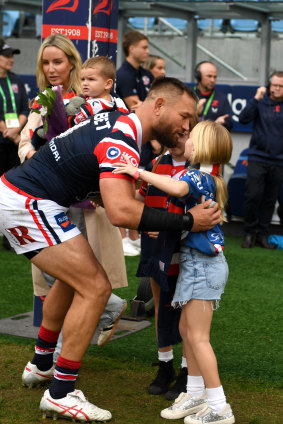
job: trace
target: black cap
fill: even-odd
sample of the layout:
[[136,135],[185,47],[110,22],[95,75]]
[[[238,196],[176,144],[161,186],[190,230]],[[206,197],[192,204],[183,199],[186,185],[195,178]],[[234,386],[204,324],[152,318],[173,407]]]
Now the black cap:
[[0,39],[0,55],[9,56],[11,54],[20,54],[20,50],[18,49],[13,48],[8,45],[4,40]]

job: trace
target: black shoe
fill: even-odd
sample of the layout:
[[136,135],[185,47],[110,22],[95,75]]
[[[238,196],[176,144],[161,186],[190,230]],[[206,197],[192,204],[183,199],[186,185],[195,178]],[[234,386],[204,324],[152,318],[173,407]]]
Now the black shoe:
[[171,360],[167,362],[161,361],[159,361],[157,365],[159,367],[157,375],[153,382],[149,385],[148,389],[148,393],[150,394],[157,395],[167,392],[170,384],[176,379],[176,376],[175,371],[173,367],[173,360]]
[[252,248],[254,243],[254,238],[253,236],[248,234],[248,235],[245,236],[242,242],[241,247],[244,248]]
[[183,367],[185,368],[180,368],[180,371],[178,375],[175,383],[171,389],[165,394],[165,399],[170,400],[175,400],[179,395],[179,394],[183,392],[186,393],[187,379],[188,371],[187,367]]
[[8,240],[4,235],[2,241],[2,246],[3,250],[11,251],[15,251],[14,250],[11,246]]
[[268,240],[266,236],[264,236],[256,238],[255,242],[255,246],[256,246],[268,249],[276,249],[276,246],[268,243]]

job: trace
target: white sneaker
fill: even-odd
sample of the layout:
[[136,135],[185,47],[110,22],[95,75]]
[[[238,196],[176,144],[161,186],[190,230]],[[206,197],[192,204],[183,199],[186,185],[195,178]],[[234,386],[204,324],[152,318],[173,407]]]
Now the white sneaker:
[[112,418],[112,414],[109,411],[99,408],[87,401],[82,391],[76,390],[67,394],[66,397],[59,399],[53,399],[50,394],[48,389],[46,390],[41,400],[40,405],[40,409],[43,414],[43,418],[52,417],[55,421],[56,417],[70,419],[81,422],[88,422],[97,421],[104,422],[108,421]]
[[186,417],[184,421],[184,424],[198,424],[202,423],[219,424],[231,424],[235,423],[235,418],[233,414],[232,410],[229,404],[225,404],[227,405],[219,412],[215,412],[210,408],[208,406],[204,408],[199,412],[190,416]]
[[26,366],[22,375],[22,381],[23,385],[30,388],[35,387],[50,381],[53,377],[54,371],[54,366],[52,366],[49,370],[45,371],[42,371],[38,369],[36,365],[35,365],[30,362],[28,362]]
[[122,239],[124,255],[127,256],[137,256],[141,253],[140,252],[135,246],[134,247],[130,241],[129,237],[126,237]]
[[205,390],[200,398],[194,398],[189,394],[184,392],[180,394],[171,407],[169,407],[161,411],[160,415],[164,418],[169,419],[178,419],[186,417],[191,414],[195,413],[203,409],[207,404],[207,399]]
[[120,313],[115,320],[115,321],[106,327],[101,328],[99,336],[97,341],[97,345],[101,347],[105,345],[110,339],[112,336],[119,321],[125,312],[127,308],[127,304],[126,300],[123,300],[123,305],[122,309]]

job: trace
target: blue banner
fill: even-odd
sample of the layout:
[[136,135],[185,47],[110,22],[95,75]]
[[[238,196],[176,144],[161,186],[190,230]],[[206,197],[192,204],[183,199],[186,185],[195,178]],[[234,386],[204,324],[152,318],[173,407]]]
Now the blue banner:
[[101,55],[110,57],[116,64],[116,57],[118,30],[118,0],[43,0],[43,13],[42,36],[43,39],[51,34],[58,33],[66,35],[72,40],[79,51],[84,62],[88,57]]

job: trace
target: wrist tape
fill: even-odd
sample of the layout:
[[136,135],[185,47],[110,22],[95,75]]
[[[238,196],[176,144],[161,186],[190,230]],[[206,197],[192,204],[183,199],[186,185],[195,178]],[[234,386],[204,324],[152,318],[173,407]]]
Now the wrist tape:
[[165,230],[174,231],[180,231],[185,230],[190,231],[194,224],[194,220],[192,214],[188,212],[187,214],[183,215],[178,214],[169,212],[161,211],[157,210],[145,205],[143,211],[139,225],[138,230],[141,231],[160,231]]

